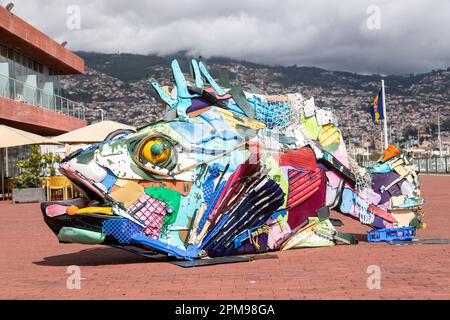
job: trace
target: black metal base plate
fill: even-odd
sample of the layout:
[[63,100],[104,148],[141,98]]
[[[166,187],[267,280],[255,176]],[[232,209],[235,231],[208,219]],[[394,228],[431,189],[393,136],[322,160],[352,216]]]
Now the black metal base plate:
[[254,259],[249,257],[229,256],[225,257],[207,258],[192,260],[194,261],[186,261],[182,260],[169,262],[171,263],[179,266],[185,268],[214,265],[231,263],[246,262],[254,261]]
[[403,240],[394,240],[389,242],[389,244],[394,245],[406,245],[425,244],[450,244],[450,240],[446,239],[436,238],[416,238],[412,240],[401,241]]

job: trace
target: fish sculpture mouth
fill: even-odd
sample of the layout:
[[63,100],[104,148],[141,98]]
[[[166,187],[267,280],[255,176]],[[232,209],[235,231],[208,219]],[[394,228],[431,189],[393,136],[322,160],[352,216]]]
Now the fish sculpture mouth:
[[107,199],[107,194],[102,190],[96,186],[94,181],[85,176],[80,172],[76,170],[69,172],[66,168],[68,163],[78,155],[84,151],[80,149],[69,155],[69,156],[62,160],[59,169],[60,172],[65,176],[84,194],[85,198],[89,203],[93,202],[104,205],[110,204],[113,199]]
[[[66,165],[73,159],[85,151],[83,149],[79,149],[62,160],[59,168],[60,172],[70,180],[76,189],[82,193],[80,197],[65,200],[47,201],[41,203],[41,210],[46,223],[62,243],[76,242],[68,238],[61,237],[61,231],[71,228],[98,233],[102,233],[102,226],[106,216],[113,217],[119,217],[115,212],[121,205],[112,198],[95,184],[93,180],[86,177],[81,173],[76,170],[70,171],[66,169]],[[113,239],[108,239],[107,243],[118,243]],[[93,244],[97,242],[92,242],[88,240],[80,243]],[[77,214],[85,209],[89,210],[84,214]],[[103,240],[97,243],[106,243],[101,235],[99,238]]]
[[107,195],[105,194],[91,181],[78,172],[74,172],[76,173],[71,174],[69,179],[82,191],[89,202],[87,202],[91,204],[102,205],[112,205],[113,199],[107,199]]
[[423,213],[419,179],[407,156],[394,146],[388,148],[375,166],[363,169],[348,157],[341,132],[330,110],[316,106],[313,99],[307,99],[298,93],[272,96],[243,91],[239,84],[227,90],[218,85],[201,62],[191,60],[195,80],[185,80],[176,60],[171,63],[176,86],[171,90],[161,87],[154,78],[149,81],[168,108],[163,119],[139,128],[136,132],[123,134],[74,152],[62,161],[59,169],[83,194],[81,198],[41,203],[41,209],[46,223],[62,243],[102,244],[120,247],[131,246],[191,261],[205,256],[214,257],[259,253],[297,248],[332,246],[339,244],[357,244],[355,237],[335,230],[329,214],[332,209],[373,228],[374,235],[369,239],[386,239],[396,234],[413,236],[411,229],[421,228]]

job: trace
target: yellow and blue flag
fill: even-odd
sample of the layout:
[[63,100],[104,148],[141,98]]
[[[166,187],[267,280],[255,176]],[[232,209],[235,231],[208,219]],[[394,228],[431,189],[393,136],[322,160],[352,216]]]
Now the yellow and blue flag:
[[381,89],[378,94],[373,101],[373,102],[370,109],[370,115],[371,113],[373,123],[378,124],[378,121],[384,119],[383,106],[383,102],[382,89]]

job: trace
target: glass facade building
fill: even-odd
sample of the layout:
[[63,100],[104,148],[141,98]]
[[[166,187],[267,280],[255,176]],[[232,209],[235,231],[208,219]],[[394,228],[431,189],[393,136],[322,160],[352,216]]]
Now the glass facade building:
[[61,100],[61,88],[59,80],[60,76],[58,72],[50,67],[38,62],[16,50],[0,42],[0,96],[25,102],[52,110],[57,111],[63,107]]
[[3,97],[23,102],[57,112],[75,117],[81,119],[85,119],[85,109],[81,104],[62,97],[62,89],[60,83],[60,78],[63,73],[53,69],[47,65],[41,63],[0,41],[0,97]]

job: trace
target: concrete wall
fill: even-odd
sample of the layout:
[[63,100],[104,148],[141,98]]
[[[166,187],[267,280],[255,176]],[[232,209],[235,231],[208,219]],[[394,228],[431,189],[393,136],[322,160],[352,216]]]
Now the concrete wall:
[[83,127],[87,125],[86,121],[42,108],[25,103],[1,97],[0,98],[0,123],[30,132],[46,136],[52,136],[57,135]]

